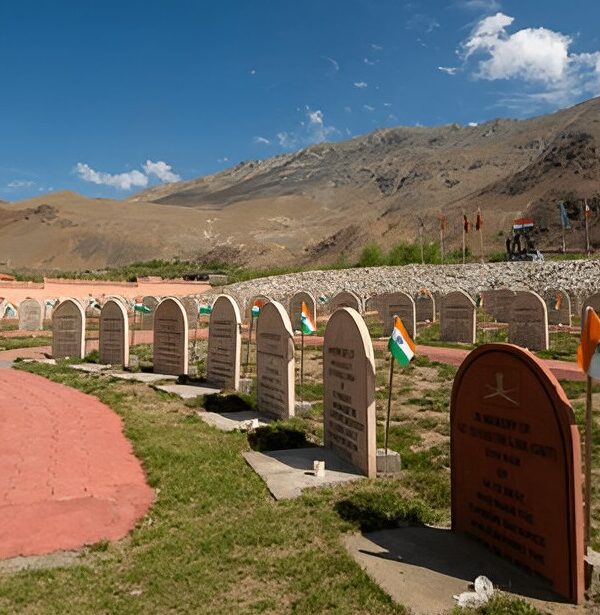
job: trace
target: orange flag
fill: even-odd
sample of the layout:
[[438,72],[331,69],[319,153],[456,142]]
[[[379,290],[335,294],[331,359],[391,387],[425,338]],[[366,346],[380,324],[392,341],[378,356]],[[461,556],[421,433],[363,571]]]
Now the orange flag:
[[577,353],[577,360],[580,367],[584,372],[591,377],[598,379],[600,378],[600,355],[597,351],[600,340],[600,319],[592,307],[588,306],[585,311],[580,343]]

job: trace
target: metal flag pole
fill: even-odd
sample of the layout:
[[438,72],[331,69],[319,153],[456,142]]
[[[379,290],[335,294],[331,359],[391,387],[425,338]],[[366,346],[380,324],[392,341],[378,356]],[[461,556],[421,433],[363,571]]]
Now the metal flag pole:
[[390,353],[389,387],[388,396],[387,411],[385,428],[384,443],[385,454],[384,467],[384,473],[387,474],[388,464],[388,447],[389,433],[391,412],[392,392],[393,379],[394,369],[394,356]]
[[585,227],[586,249],[586,253],[590,255],[590,249],[589,228],[589,218],[590,212],[589,207],[587,203],[587,198],[584,202],[584,215]]
[[304,397],[303,399],[304,391],[303,387],[304,383],[304,338],[305,336],[304,331],[301,327],[301,355],[300,378],[300,394],[301,408],[303,407]]
[[248,375],[248,371],[250,356],[250,348],[252,336],[253,328],[253,324],[254,318],[250,310],[250,318],[249,333],[247,345],[244,374],[247,376]]
[[464,266],[466,259],[466,235],[468,227],[468,220],[467,220],[465,212],[463,210],[463,221],[462,244],[462,262]]

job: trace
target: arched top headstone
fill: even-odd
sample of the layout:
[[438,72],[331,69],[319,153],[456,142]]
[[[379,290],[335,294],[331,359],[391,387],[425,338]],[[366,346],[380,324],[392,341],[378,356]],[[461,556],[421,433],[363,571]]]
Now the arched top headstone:
[[510,313],[513,301],[516,296],[516,292],[509,289],[497,289],[493,290],[483,291],[480,294],[482,301],[482,309],[494,318],[498,322],[508,323],[510,319]]
[[342,308],[335,311],[328,321],[324,337],[323,358],[324,414],[324,438],[325,446],[332,449],[341,457],[359,469],[368,477],[376,477],[376,420],[375,397],[375,365],[373,348],[366,324],[358,312],[351,308]]
[[232,297],[225,295],[219,295],[213,303],[209,324],[207,367],[207,380],[221,389],[239,390],[241,347],[241,317],[239,307]]
[[569,294],[558,289],[547,289],[541,294],[546,304],[548,316],[548,324],[557,325],[561,325],[571,326],[571,300]]
[[289,301],[289,310],[288,312],[293,330],[297,331],[301,329],[301,311],[303,301],[306,305],[312,322],[316,324],[316,302],[315,297],[310,293],[305,291],[301,291],[294,294]]
[[188,323],[186,311],[179,299],[172,297],[167,297],[162,300],[156,308],[153,326],[154,350],[153,372],[171,375],[186,375],[188,371]]
[[332,312],[339,308],[348,307],[356,310],[359,314],[363,312],[363,307],[362,302],[358,295],[351,291],[341,291],[333,297],[330,301],[329,307]]
[[0,306],[0,318],[4,318],[11,319],[18,318],[18,311],[16,307],[12,303],[8,302],[3,302]]
[[548,319],[546,303],[535,291],[518,291],[512,302],[508,330],[508,342],[533,350],[545,350],[549,349]]
[[52,319],[52,329],[53,333],[52,346],[52,354],[55,359],[68,357],[82,359],[85,355],[85,323],[86,321],[84,307],[75,299],[67,298],[60,302],[53,312]]
[[570,404],[561,386],[545,365],[528,351],[509,344],[487,344],[471,352],[462,364],[454,381],[450,408],[451,441],[452,529],[468,534],[486,543],[495,551],[549,580],[557,593],[575,603],[583,600],[583,513],[579,433]]
[[129,362],[129,329],[127,309],[123,303],[117,298],[110,298],[103,305],[100,313],[99,332],[99,345],[100,363],[105,364],[128,366]]
[[436,319],[436,310],[435,299],[432,293],[426,289],[421,289],[415,296],[414,298],[417,322],[434,322]]
[[440,340],[445,341],[463,343],[474,344],[476,340],[476,304],[468,294],[461,290],[457,290],[442,296],[440,303]]
[[372,303],[383,323],[383,332],[384,336],[390,336],[393,330],[395,316],[398,316],[402,321],[409,335],[414,339],[417,333],[416,326],[416,312],[414,299],[406,293],[401,291],[387,293],[383,293],[372,298]]
[[592,307],[596,313],[600,315],[600,292],[594,294],[589,296],[583,300],[581,311],[581,324],[583,327],[584,316],[587,306]]
[[284,419],[295,415],[295,364],[293,334],[289,317],[283,306],[278,301],[271,301],[261,308],[256,327],[257,407],[259,411],[268,413]]
[[42,329],[43,319],[43,310],[40,302],[32,298],[27,298],[19,304],[19,330],[36,331]]

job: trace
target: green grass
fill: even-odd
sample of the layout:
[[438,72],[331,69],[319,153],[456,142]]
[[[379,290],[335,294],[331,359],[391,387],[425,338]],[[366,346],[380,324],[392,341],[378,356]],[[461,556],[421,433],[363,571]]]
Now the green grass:
[[[150,484],[160,490],[155,505],[128,538],[116,544],[93,546],[77,566],[0,575],[0,613],[104,613],[125,614],[183,612],[214,613],[374,613],[397,614],[406,612],[379,589],[347,554],[340,540],[342,533],[359,526],[357,519],[344,519],[336,510],[337,504],[365,491],[379,493],[384,500],[390,490],[397,491],[400,483],[367,481],[339,488],[309,492],[298,500],[274,502],[263,483],[246,464],[240,453],[249,448],[244,433],[221,433],[199,421],[194,411],[178,401],[140,385],[118,383],[106,378],[77,374],[63,366],[29,365],[28,369],[97,396],[123,416],[125,432],[143,463]],[[415,509],[413,501],[397,497],[395,506],[409,512]]]
[[536,355],[545,359],[556,359],[568,361],[576,361],[576,354],[580,339],[579,335],[563,332],[558,332],[549,334],[549,341],[550,349],[547,351],[537,351]]
[[50,346],[52,343],[52,338],[41,335],[36,337],[20,337],[6,338],[0,337],[0,350],[8,350],[46,346]]

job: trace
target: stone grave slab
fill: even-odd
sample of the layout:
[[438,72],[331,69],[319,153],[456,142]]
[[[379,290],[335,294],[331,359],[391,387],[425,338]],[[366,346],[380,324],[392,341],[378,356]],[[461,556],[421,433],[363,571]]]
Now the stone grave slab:
[[229,432],[237,430],[248,430],[251,424],[254,428],[264,426],[272,422],[274,419],[262,413],[248,410],[250,411],[218,413],[203,411],[197,412],[197,416],[204,422],[224,432]]
[[223,389],[238,390],[240,385],[241,337],[241,318],[239,309],[236,302],[230,297],[225,295],[220,295],[215,300],[209,322],[209,329],[207,359],[207,381],[208,381]]
[[87,373],[94,374],[99,374],[111,369],[112,365],[106,364],[85,363],[81,364],[77,364],[69,365],[70,368]]
[[129,327],[127,310],[124,304],[119,300],[115,298],[111,298],[105,302],[101,309],[99,325],[99,350],[100,360],[101,364],[119,365],[124,367],[128,367],[129,359]]
[[37,331],[42,329],[43,317],[44,315],[42,305],[39,301],[31,298],[27,298],[20,303],[18,311],[19,319],[19,329],[29,331]]
[[[263,452],[251,451],[242,453],[248,463],[264,481],[275,500],[298,498],[305,488],[328,486],[346,482],[364,479],[365,477],[357,468],[340,458],[333,450],[319,447]],[[325,476],[317,477],[314,472],[314,464],[316,460],[325,461]]]
[[383,323],[383,332],[385,337],[389,337],[393,329],[395,316],[400,317],[407,331],[414,341],[417,334],[416,323],[416,313],[415,302],[411,296],[403,292],[394,292],[392,293],[385,293],[373,298],[373,304],[379,315]]
[[414,299],[415,303],[416,317],[417,322],[434,322],[436,313],[435,300],[432,294],[426,291],[418,292]]
[[516,295],[515,291],[507,289],[498,289],[494,290],[484,291],[480,293],[483,304],[483,309],[497,321],[505,323],[509,322],[512,304]]
[[162,300],[155,311],[153,335],[154,341],[153,356],[153,365],[154,371],[161,374],[184,375],[188,373],[188,320],[184,306],[177,298],[169,297]]
[[52,325],[53,336],[52,343],[52,354],[53,358],[62,358],[69,357],[82,359],[85,355],[85,313],[81,304],[74,299],[65,299],[53,310]]
[[177,376],[166,374],[142,372],[111,371],[110,371],[107,371],[106,374],[112,377],[124,380],[139,382],[146,384],[153,384],[158,382],[171,380],[173,381],[177,380]]
[[471,352],[462,364],[454,381],[451,399],[451,496],[452,530],[477,539],[505,558],[525,567],[548,581],[556,593],[574,603],[582,603],[584,587],[583,558],[583,512],[579,431],[569,402],[559,383],[544,364],[527,350],[508,344],[487,344]]
[[367,574],[396,602],[405,606],[415,615],[446,615],[456,604],[455,595],[472,590],[471,585],[477,576],[485,575],[492,581],[494,588],[525,599],[544,613],[559,615],[583,613],[584,609],[565,604],[543,581],[493,553],[484,546],[467,537],[443,528],[424,526],[385,530],[364,534],[350,534],[343,537],[344,544],[352,557]]
[[476,305],[472,298],[466,293],[459,290],[444,295],[441,300],[440,315],[441,324],[440,329],[440,339],[443,341],[474,344],[476,340]]
[[176,395],[183,399],[193,399],[204,395],[208,395],[220,392],[220,389],[207,386],[181,385],[180,384],[167,384],[163,385],[155,385],[154,388],[161,391]]
[[288,311],[293,331],[297,331],[301,330],[301,315],[302,303],[305,303],[313,323],[316,323],[316,301],[314,296],[308,292],[302,291],[293,295],[289,301]]
[[548,325],[563,325],[570,326],[572,314],[570,296],[565,292],[558,289],[547,289],[542,295],[547,307],[548,321]]
[[330,300],[329,307],[330,311],[332,312],[339,308],[348,307],[356,310],[359,314],[363,312],[362,300],[359,298],[357,294],[351,291],[342,291],[337,294]]
[[548,319],[546,304],[538,294],[532,291],[518,291],[512,302],[511,311],[508,325],[508,342],[533,350],[547,350],[549,346]]
[[358,312],[351,308],[341,308],[334,312],[327,324],[324,337],[323,353],[324,417],[324,443],[326,447],[332,449],[343,459],[371,478],[376,477],[376,426],[375,403],[375,368],[373,348],[366,324]]
[[295,404],[295,358],[293,338],[293,334],[289,317],[282,305],[278,302],[272,300],[261,309],[256,326],[256,369],[257,407],[259,411],[284,419],[294,416]]

